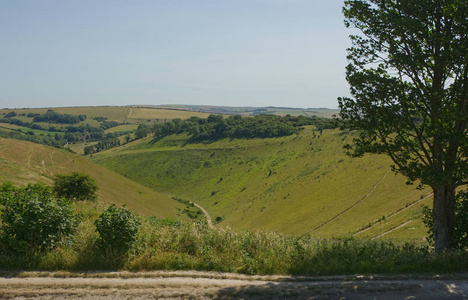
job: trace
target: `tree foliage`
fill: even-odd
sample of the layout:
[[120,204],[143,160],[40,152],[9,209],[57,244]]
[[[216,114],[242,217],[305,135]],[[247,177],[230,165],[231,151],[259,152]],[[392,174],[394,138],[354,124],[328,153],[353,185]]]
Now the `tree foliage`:
[[84,149],[84,155],[89,155],[95,153],[113,148],[121,145],[121,144],[119,139],[115,137],[110,137],[112,138],[107,138],[104,140],[100,141],[96,144],[94,145],[86,146]]
[[211,115],[205,119],[197,117],[192,117],[186,120],[176,119],[167,122],[163,124],[157,122],[153,128],[154,134],[156,138],[161,138],[168,135],[182,133],[188,133],[192,142],[200,141],[215,140],[223,138],[267,138],[285,136],[296,133],[305,125],[316,125],[319,129],[332,128],[336,127],[336,123],[331,119],[325,119],[316,117],[294,116],[287,116],[283,117],[272,115],[258,115],[254,117],[243,117],[239,115],[231,116],[225,118],[221,115]]
[[147,125],[145,124],[140,124],[137,129],[135,133],[135,137],[136,139],[140,139],[144,138],[148,135],[149,131],[149,129]]
[[95,200],[97,197],[96,192],[98,189],[98,185],[96,181],[87,174],[78,172],[74,172],[70,174],[60,174],[55,177],[54,182],[53,190],[55,194],[59,197],[65,198],[69,200]]
[[111,204],[100,216],[95,222],[96,228],[100,236],[102,244],[105,248],[111,249],[119,253],[123,253],[129,250],[132,246],[136,239],[141,222],[139,217],[123,206],[119,209],[115,204]]
[[8,113],[5,115],[5,118],[10,118],[18,116],[16,115],[18,114],[14,111],[12,111]]
[[52,110],[48,110],[45,114],[35,116],[33,120],[35,122],[47,122],[51,123],[70,124],[76,124],[86,120],[86,116],[84,115],[79,115],[61,114],[56,112]]
[[40,185],[29,185],[25,188],[15,188],[10,185],[3,185],[0,191],[1,215],[0,235],[1,241],[5,245],[5,250],[17,253],[32,254],[39,252],[44,252],[54,248],[71,237],[74,233],[80,221],[80,216],[75,214],[71,206],[70,202],[63,199],[55,199],[50,188]]
[[347,127],[360,129],[359,136],[348,148],[353,155],[361,155],[365,153],[386,153],[395,162],[394,169],[407,177],[409,183],[417,181],[423,185],[429,185],[434,191],[434,233],[436,250],[440,251],[454,246],[452,232],[454,225],[455,188],[468,182],[468,37],[468,2],[464,0],[413,0],[409,1],[381,0],[353,0],[344,2],[345,25],[359,29],[362,34],[351,36],[353,46],[348,51],[347,80],[351,87],[352,98],[339,98],[342,119]]

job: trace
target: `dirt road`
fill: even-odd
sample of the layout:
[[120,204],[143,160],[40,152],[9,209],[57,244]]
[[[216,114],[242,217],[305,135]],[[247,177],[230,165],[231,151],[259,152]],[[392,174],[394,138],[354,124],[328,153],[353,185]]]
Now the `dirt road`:
[[4,273],[0,278],[0,299],[110,299],[114,300],[127,299],[468,299],[468,274],[447,277],[431,276],[346,276],[312,277],[264,276],[249,276],[234,274],[199,272],[159,272],[137,273],[120,272],[116,273],[69,273],[65,272],[49,273]]
[[210,228],[214,228],[214,226],[213,226],[211,217],[208,212],[209,211],[207,211],[201,206],[200,205],[193,202],[192,203],[200,209],[201,209],[203,213],[204,213],[207,220],[207,223]]

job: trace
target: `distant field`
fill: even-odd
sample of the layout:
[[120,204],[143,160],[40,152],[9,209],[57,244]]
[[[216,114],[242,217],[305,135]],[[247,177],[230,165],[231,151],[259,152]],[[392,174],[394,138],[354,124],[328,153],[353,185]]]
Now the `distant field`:
[[[0,109],[0,116],[13,110],[19,114],[38,113],[43,114],[50,109],[62,114],[85,115],[88,117],[87,122],[89,122],[96,117],[104,117],[111,121],[115,121],[121,123],[142,123],[148,120],[154,121],[156,119],[170,120],[176,118],[186,119],[192,116],[206,117],[210,114],[204,113],[200,113],[181,110],[148,108],[140,108],[125,106],[109,106],[107,107],[75,107],[51,108],[29,109]],[[18,116],[17,118],[27,121],[29,118]]]
[[[96,117],[105,117],[109,120],[121,123],[126,123],[135,124],[149,122],[162,122],[176,118],[185,119],[194,116],[205,118],[210,114],[236,114],[248,116],[263,113],[282,115],[291,115],[316,116],[320,117],[331,118],[339,113],[338,109],[315,108],[304,109],[296,108],[264,107],[241,107],[219,106],[185,105],[143,105],[141,106],[115,106],[93,107],[61,107],[55,108],[25,109],[12,109],[19,114],[38,113],[42,114],[51,109],[59,113],[77,115],[87,115],[88,119],[84,122],[95,126],[97,124],[92,119]],[[0,109],[0,116],[13,110],[4,109]],[[19,116],[17,117],[25,122],[28,118]]]
[[302,115],[305,116],[316,116],[320,117],[331,118],[335,115],[338,115],[339,111],[338,109],[319,108],[309,108],[305,109],[299,108],[270,107],[245,107],[223,106],[214,106],[192,105],[161,105],[156,107],[177,109],[194,111],[199,112],[211,113],[218,114],[235,114],[248,116],[257,114],[262,113],[273,114],[283,116],[289,114],[289,115],[298,116]]
[[12,124],[0,123],[0,129],[15,130],[22,128],[21,126],[16,125]]
[[[206,118],[210,114],[186,111],[182,110],[128,107],[108,106],[104,107],[67,107],[51,108],[29,109],[4,109],[0,110],[0,118],[13,111],[18,115],[10,119],[6,118],[4,121],[11,122],[15,121],[17,125],[5,123],[0,123],[0,130],[3,137],[12,137],[36,142],[49,145],[57,145],[69,147],[79,154],[83,154],[86,146],[96,144],[97,141],[106,139],[108,133],[112,133],[117,134],[120,141],[124,142],[124,137],[118,135],[126,134],[130,131],[135,131],[139,124],[144,124],[150,127],[157,122],[164,122],[169,121],[175,118],[185,119],[195,116]],[[39,122],[35,121],[33,116],[28,117],[29,114],[45,114],[49,109],[59,114],[76,116],[85,115],[85,119],[75,124],[65,123],[56,123],[54,119],[50,122]],[[94,127],[94,129],[102,132],[98,135],[91,136],[92,130],[88,130],[86,126]],[[102,123],[112,121],[123,125],[115,126],[116,124],[109,125],[114,127],[105,126],[101,128]],[[31,129],[32,125],[36,125],[40,126],[46,130]],[[60,138],[54,139],[54,135],[58,132],[54,131],[59,129]],[[21,132],[11,132],[15,129],[21,129]],[[52,126],[55,130],[49,131]],[[103,134],[102,131],[107,128]]]
[[138,125],[134,124],[129,124],[125,125],[120,125],[116,127],[111,128],[104,131],[107,133],[123,132],[136,130],[138,127]]
[[324,130],[322,135],[311,126],[297,135],[273,139],[227,140],[201,144],[186,144],[187,135],[174,135],[158,141],[144,140],[96,154],[91,159],[155,190],[194,201],[207,209],[213,219],[220,218],[219,226],[229,226],[237,229],[272,230],[282,233],[308,233],[320,237],[353,236],[357,238],[389,239],[400,242],[425,243],[426,230],[421,221],[423,205],[432,205],[428,190],[419,190],[405,184],[405,178],[390,171],[390,161],[386,156],[370,155],[358,159],[346,156],[342,147],[343,143],[352,139],[352,135],[346,134],[338,130]]
[[166,120],[176,119],[174,118],[186,119],[192,116],[196,116],[202,118],[206,118],[210,114],[180,110],[152,108],[131,108],[131,112],[128,117],[128,119],[143,119],[152,120],[159,119],[159,123]]
[[25,127],[12,124],[10,124],[0,123],[0,130],[5,129],[9,131],[14,130],[20,130],[25,133],[30,132],[31,132],[37,135],[55,135],[56,133],[63,134],[62,132],[54,131],[49,131],[33,129]]

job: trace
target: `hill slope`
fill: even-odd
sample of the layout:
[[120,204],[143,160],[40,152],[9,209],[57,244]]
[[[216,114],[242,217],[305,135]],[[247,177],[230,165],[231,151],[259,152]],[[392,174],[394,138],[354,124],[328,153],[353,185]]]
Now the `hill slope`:
[[17,186],[23,186],[29,183],[42,183],[50,186],[53,182],[52,177],[56,174],[69,173],[75,171],[86,172],[96,179],[99,185],[98,195],[100,200],[121,205],[125,204],[129,208],[143,215],[177,219],[184,218],[178,215],[178,208],[183,210],[183,205],[167,196],[154,191],[84,158],[63,150],[28,142],[11,139],[0,138],[0,165],[2,172],[0,172],[0,184],[8,180]]
[[225,140],[204,144],[186,144],[186,135],[170,136],[158,141],[143,140],[94,155],[93,160],[155,190],[197,202],[210,212],[212,219],[222,220],[219,225],[250,229],[273,230],[283,233],[307,233],[321,237],[353,235],[357,238],[391,239],[401,241],[424,242],[425,229],[420,219],[422,206],[431,204],[428,190],[416,190],[414,186],[405,186],[405,178],[390,171],[390,161],[387,157],[374,155],[358,159],[347,157],[342,148],[343,142],[353,138],[337,130],[325,130],[321,133],[310,126],[299,134],[281,138],[240,140]]

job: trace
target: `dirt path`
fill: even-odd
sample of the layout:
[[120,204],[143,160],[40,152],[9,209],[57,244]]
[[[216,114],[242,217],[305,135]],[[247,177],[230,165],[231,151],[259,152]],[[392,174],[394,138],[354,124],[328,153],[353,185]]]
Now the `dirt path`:
[[31,160],[33,152],[32,147],[30,147],[29,150],[28,162],[28,166],[31,167]]
[[[395,212],[387,216],[386,215],[386,220],[400,213],[401,213],[415,205],[433,195],[433,193],[430,193],[430,194],[416,201],[402,209]],[[353,236],[356,236],[365,232],[369,230],[380,223],[381,222],[376,222],[370,226],[353,234]],[[379,237],[388,233],[396,229],[398,229],[396,228],[395,228],[380,235]],[[399,227],[398,228],[400,228],[402,227],[408,223],[408,222],[403,225],[403,226]],[[373,239],[377,238],[378,237],[374,237]]]
[[125,117],[124,122],[125,124],[130,117],[133,111],[132,107],[129,107],[129,112],[126,118]]
[[392,232],[405,226],[412,222],[414,220],[409,220],[411,221],[408,221],[387,231],[372,238],[371,240],[374,240]]
[[193,202],[192,203],[200,209],[202,210],[206,217],[208,225],[210,228],[214,228],[214,226],[213,226],[211,217],[208,212],[209,211],[207,211],[201,206],[200,205]]
[[384,180],[388,173],[389,173],[390,169],[383,175],[383,176],[372,188],[364,197],[355,203],[338,214],[332,218],[323,223],[310,231],[314,231],[324,226],[329,223],[335,219],[339,217],[356,206],[370,196],[380,183]]
[[110,299],[114,300],[127,299],[468,299],[468,275],[464,274],[445,278],[441,277],[380,276],[340,276],[318,277],[260,276],[250,276],[235,274],[200,272],[158,272],[136,273],[121,272],[117,273],[56,273],[4,274],[0,279],[0,299]]

